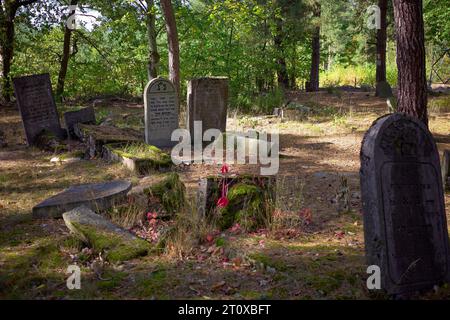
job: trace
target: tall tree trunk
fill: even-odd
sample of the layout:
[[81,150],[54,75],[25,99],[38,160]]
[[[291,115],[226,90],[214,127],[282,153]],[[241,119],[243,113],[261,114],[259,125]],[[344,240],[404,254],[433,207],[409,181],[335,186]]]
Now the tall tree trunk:
[[274,45],[277,51],[277,72],[278,86],[284,89],[289,88],[289,78],[287,70],[287,65],[285,57],[285,52],[283,44],[283,38],[284,40],[283,33],[282,20],[278,18],[276,25],[276,33],[274,37]]
[[312,49],[311,66],[309,86],[308,91],[314,92],[319,90],[319,84],[320,62],[320,27],[316,27],[312,41]]
[[393,0],[396,30],[397,52],[398,78],[398,111],[416,117],[428,125],[427,106],[426,61],[424,39],[424,28],[422,2],[421,0]]
[[181,93],[180,82],[180,65],[179,46],[178,35],[175,16],[171,1],[169,0],[161,0],[161,7],[164,14],[166,25],[167,36],[168,40],[169,54],[169,78],[173,83],[179,95]]
[[0,50],[2,66],[2,84],[1,93],[2,97],[5,102],[10,102],[12,90],[11,86],[10,75],[11,67],[14,54],[14,46],[15,28],[14,21],[17,11],[20,7],[27,6],[38,1],[39,0],[25,0],[21,1],[17,0],[10,0],[8,1],[0,1]]
[[[376,81],[378,85],[378,83],[386,81],[386,52],[387,30],[387,7],[388,3],[387,0],[379,0],[378,5],[380,9],[381,21],[380,29],[377,30],[377,48],[376,71]],[[379,96],[378,87],[377,85],[376,96]]]
[[[310,80],[308,85],[306,89],[311,92],[315,92],[319,90],[319,84],[320,62],[320,25],[318,21],[318,25],[315,28],[312,40],[312,52],[311,61]],[[321,16],[321,7],[319,3],[315,3],[314,8],[314,17],[319,20]]]
[[2,47],[2,60],[3,64],[2,69],[3,80],[2,87],[2,96],[5,102],[10,102],[11,100],[12,89],[11,85],[10,74],[12,62],[14,51],[14,38],[15,32],[14,21],[8,18],[7,19],[4,26],[5,32]]
[[[312,47],[311,62],[311,70],[309,78],[309,82],[307,86],[306,91],[310,91],[312,92],[319,91],[319,84],[320,62],[320,21],[316,21],[317,26],[315,27],[311,45]],[[321,8],[320,3],[316,2],[315,1],[313,9],[313,16],[318,20],[320,20],[321,12]]]
[[147,0],[147,6],[146,21],[148,38],[149,50],[148,64],[147,65],[148,79],[150,80],[158,76],[158,66],[160,61],[160,57],[158,52],[157,43],[157,39],[156,24],[154,0]]
[[[63,50],[63,54],[61,60],[56,92],[56,98],[61,102],[63,98],[65,83],[68,67],[70,57],[71,41],[72,30],[65,24],[64,37]],[[78,0],[71,0],[70,5],[75,7],[78,3]],[[76,13],[74,9],[69,13],[69,17]]]

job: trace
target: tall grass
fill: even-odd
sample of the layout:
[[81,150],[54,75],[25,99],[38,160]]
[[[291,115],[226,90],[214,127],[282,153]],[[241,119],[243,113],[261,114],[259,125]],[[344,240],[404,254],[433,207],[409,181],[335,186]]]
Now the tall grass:
[[[364,65],[343,67],[345,66],[336,66],[331,70],[321,73],[320,77],[321,81],[321,86],[323,87],[346,86],[344,85],[355,86],[367,85],[375,87],[376,83],[376,66],[372,64],[368,64]],[[397,86],[397,69],[395,65],[389,65],[386,70],[387,74],[387,80],[393,87]]]

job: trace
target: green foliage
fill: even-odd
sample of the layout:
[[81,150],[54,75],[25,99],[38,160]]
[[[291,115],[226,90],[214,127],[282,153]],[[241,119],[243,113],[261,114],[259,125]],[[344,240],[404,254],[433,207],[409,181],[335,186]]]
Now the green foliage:
[[[266,113],[283,103],[283,92],[278,89],[277,74],[280,70],[280,61],[284,61],[291,89],[301,88],[309,78],[311,59],[311,38],[315,26],[321,26],[321,85],[326,86],[375,84],[375,49],[376,31],[366,27],[367,8],[374,3],[368,0],[338,1],[301,0],[297,1],[274,0],[194,0],[192,1],[174,1],[180,45],[181,77],[182,91],[180,95],[181,102],[185,102],[186,82],[191,78],[205,76],[227,76],[230,80],[230,107],[249,113],[258,112]],[[71,100],[116,95],[141,97],[147,81],[147,66],[149,55],[146,17],[148,11],[140,6],[146,1],[124,0],[104,1],[90,0],[82,4],[98,11],[100,17],[96,26],[85,26],[72,33],[71,54],[66,80],[64,99]],[[52,83],[56,86],[61,60],[67,10],[63,1],[49,0],[35,5],[20,12],[16,20],[15,54],[11,73],[11,77],[28,74],[50,72]],[[446,0],[424,0],[424,16],[427,40],[434,46],[434,52],[440,52],[450,46],[450,10]],[[155,6],[157,41],[160,60],[158,69],[161,76],[168,76],[168,60],[167,37],[164,28],[164,19],[157,1]],[[395,60],[394,26],[392,4],[388,6],[388,82],[395,87],[397,79]],[[318,3],[321,7],[321,17],[314,16],[313,11]],[[282,42],[274,45],[278,37]],[[448,70],[444,68],[441,72],[445,75]]]

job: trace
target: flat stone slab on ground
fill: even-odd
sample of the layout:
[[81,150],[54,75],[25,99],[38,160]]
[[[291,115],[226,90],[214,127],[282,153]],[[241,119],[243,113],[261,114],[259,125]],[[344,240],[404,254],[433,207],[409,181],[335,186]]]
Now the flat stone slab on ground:
[[84,142],[88,145],[88,150],[90,158],[96,155],[102,153],[104,144],[119,143],[136,142],[143,141],[143,134],[135,130],[128,128],[119,128],[111,126],[98,126],[92,125],[78,124],[74,126],[74,131],[76,135]]
[[102,183],[78,185],[70,187],[64,191],[52,197],[51,197],[34,207],[32,213],[34,218],[57,218],[61,217],[63,213],[78,207],[84,205],[93,210],[103,210],[108,208],[125,198],[127,193],[131,188],[131,183],[126,181],[115,181]]
[[172,162],[170,155],[163,152],[158,148],[139,141],[138,143],[126,143],[108,144],[104,146],[102,154],[104,161],[120,162],[130,170],[140,175],[145,175],[150,173],[153,171],[161,171],[163,172],[169,170],[173,163]]

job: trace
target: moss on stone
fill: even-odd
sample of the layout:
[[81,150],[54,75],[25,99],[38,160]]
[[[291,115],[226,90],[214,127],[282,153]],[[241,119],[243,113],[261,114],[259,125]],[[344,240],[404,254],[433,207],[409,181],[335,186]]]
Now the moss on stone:
[[138,238],[132,239],[127,239],[118,235],[105,231],[96,229],[92,227],[83,225],[77,223],[73,223],[73,227],[78,231],[77,234],[82,235],[83,241],[87,242],[88,245],[97,252],[106,252],[106,259],[111,262],[119,262],[128,260],[147,255],[151,249],[151,245],[147,241]]
[[267,222],[269,216],[265,196],[263,190],[254,184],[238,183],[230,188],[228,195],[229,204],[226,207],[219,210],[219,227],[223,230],[230,228],[234,223],[238,223],[245,229],[251,231],[260,227],[264,227]]
[[119,144],[111,144],[104,146],[108,149],[120,157],[134,160],[136,165],[136,169],[140,172],[144,173],[151,169],[155,169],[168,168],[172,166],[172,161],[170,156],[158,148],[154,146],[145,144],[146,143],[135,142],[137,143]]
[[167,177],[160,182],[144,190],[145,193],[149,195],[157,198],[160,200],[161,204],[168,214],[174,214],[178,212],[182,209],[186,202],[185,197],[185,187],[183,183],[180,179],[178,173],[170,173]]
[[72,151],[74,152],[70,152],[62,154],[58,156],[61,161],[67,160],[69,159],[80,158],[84,158],[85,153],[82,151]]

